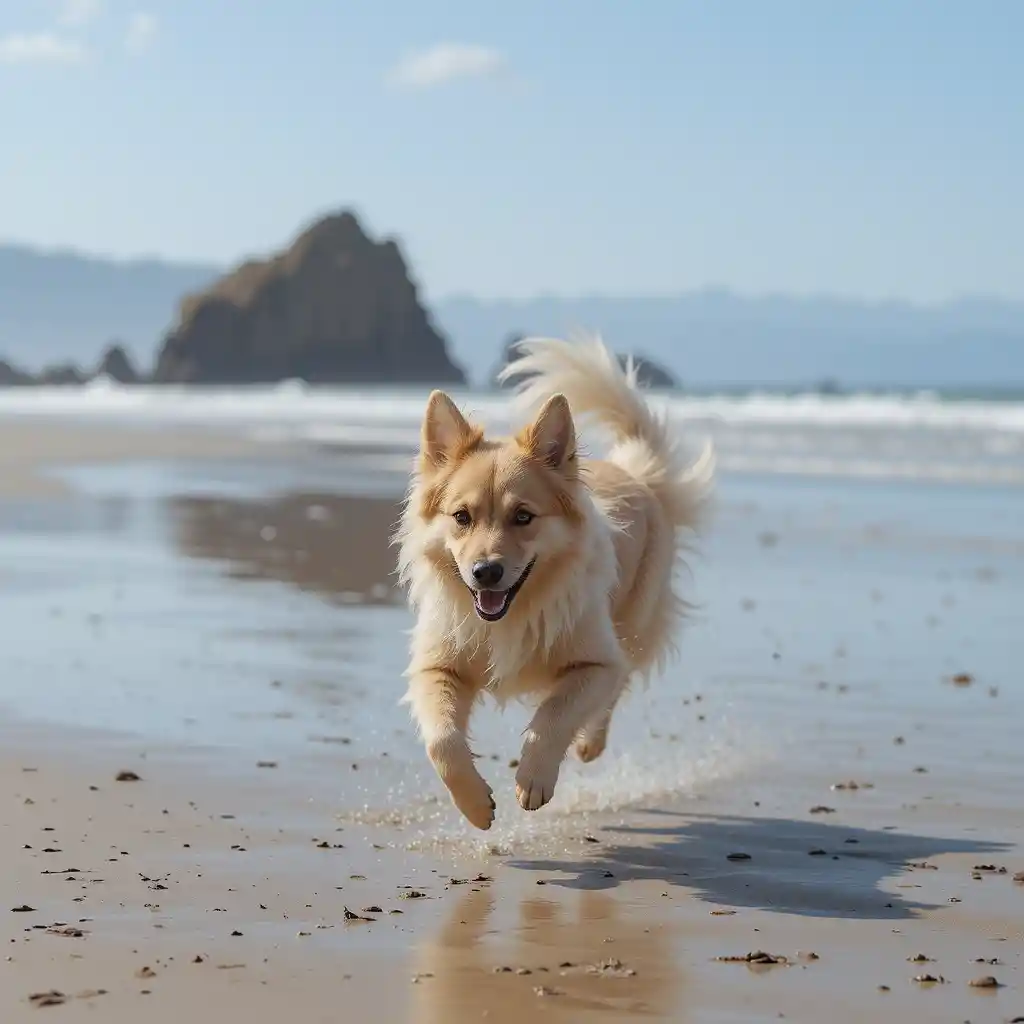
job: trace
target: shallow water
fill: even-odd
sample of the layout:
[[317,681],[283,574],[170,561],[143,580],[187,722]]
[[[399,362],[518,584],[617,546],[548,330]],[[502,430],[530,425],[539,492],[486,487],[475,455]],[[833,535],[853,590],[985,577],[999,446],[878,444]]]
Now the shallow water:
[[[456,816],[423,756],[400,699],[409,615],[392,585],[388,536],[404,477],[387,467],[368,474],[364,458],[326,449],[282,460],[269,448],[267,458],[242,462],[145,462],[66,469],[74,495],[58,501],[5,501],[0,512],[0,557],[7,601],[0,698],[10,715],[145,737],[153,742],[213,748],[245,762],[272,761],[295,773],[310,793],[329,794],[342,819],[398,824],[409,846],[491,847],[511,853],[642,806],[691,810],[709,796],[770,809],[773,791],[820,793],[832,782],[855,778],[878,787],[834,796],[869,812],[878,790],[908,787],[923,824],[941,822],[945,808],[965,802],[978,812],[1012,806],[1024,780],[1021,609],[1024,605],[1024,541],[1019,490],[1008,488],[723,473],[715,525],[682,585],[699,606],[686,631],[679,663],[621,707],[606,758],[586,768],[568,763],[553,807],[532,817],[513,807],[511,759],[527,712],[484,710],[475,725],[476,744],[499,801],[499,821],[483,841]],[[953,685],[956,673],[971,673],[972,685]]]

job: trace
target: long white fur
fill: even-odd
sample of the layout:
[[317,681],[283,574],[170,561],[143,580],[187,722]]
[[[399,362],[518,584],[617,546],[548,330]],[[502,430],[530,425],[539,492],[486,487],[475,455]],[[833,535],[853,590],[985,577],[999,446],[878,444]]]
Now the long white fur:
[[[581,560],[558,594],[538,608],[535,616],[488,623],[461,609],[457,598],[462,597],[462,585],[436,573],[420,554],[429,539],[423,531],[411,528],[408,507],[415,499],[418,482],[414,479],[407,502],[407,510],[396,538],[400,544],[399,581],[408,588],[410,602],[418,616],[413,632],[414,647],[419,634],[433,642],[442,635],[453,649],[485,650],[489,660],[489,690],[500,703],[532,691],[535,681],[520,675],[525,658],[550,649],[563,637],[572,633],[575,626],[598,603],[605,603],[617,580],[617,567],[611,537],[619,525],[608,519],[595,501],[584,505],[587,535],[592,539],[586,560]],[[595,579],[606,584],[603,590],[594,587]]]
[[659,415],[644,398],[638,385],[636,366],[630,356],[625,371],[599,335],[580,332],[568,340],[540,337],[525,338],[515,345],[519,355],[498,374],[501,381],[524,377],[517,387],[518,402],[526,408],[534,408],[556,391],[566,395],[575,417],[593,417],[610,430],[616,442],[606,458],[648,485],[657,495],[672,524],[681,530],[695,530],[700,527],[714,477],[715,459],[713,448],[709,443],[696,461],[690,461],[677,441],[665,415]]

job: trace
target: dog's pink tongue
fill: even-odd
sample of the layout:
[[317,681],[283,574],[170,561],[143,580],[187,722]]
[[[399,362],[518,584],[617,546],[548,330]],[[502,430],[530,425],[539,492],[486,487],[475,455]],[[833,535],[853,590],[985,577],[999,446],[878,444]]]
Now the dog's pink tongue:
[[486,590],[478,592],[477,599],[480,609],[487,614],[495,614],[501,611],[505,604],[506,594],[501,591],[491,591]]

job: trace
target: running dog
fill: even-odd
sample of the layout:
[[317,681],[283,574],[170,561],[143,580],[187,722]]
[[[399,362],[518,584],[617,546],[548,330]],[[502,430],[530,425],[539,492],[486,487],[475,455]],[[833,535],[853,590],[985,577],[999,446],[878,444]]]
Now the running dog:
[[[532,700],[537,708],[526,730],[515,779],[517,802],[532,811],[552,800],[562,762],[571,746],[584,763],[604,752],[613,711],[631,679],[649,674],[670,656],[687,605],[673,588],[677,560],[700,523],[715,469],[710,448],[693,463],[687,463],[666,422],[645,400],[631,362],[624,367],[597,337],[574,341],[526,339],[501,376],[523,378],[518,397],[535,415],[513,438],[492,438],[465,417],[448,395],[434,390],[427,403],[416,464],[395,541],[399,548],[399,573],[417,617],[412,636],[407,695],[429,757],[462,814],[477,828],[489,829],[496,813],[492,790],[476,768],[468,737],[471,712],[481,697]],[[593,417],[613,438],[605,460],[579,457],[574,417]]]

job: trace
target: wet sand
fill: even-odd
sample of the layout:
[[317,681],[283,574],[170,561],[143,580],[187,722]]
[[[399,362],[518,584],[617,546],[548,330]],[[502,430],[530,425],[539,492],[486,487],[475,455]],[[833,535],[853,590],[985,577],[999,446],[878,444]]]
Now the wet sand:
[[164,429],[158,426],[133,425],[129,427],[53,421],[43,418],[34,420],[0,420],[0,494],[13,495],[55,496],[67,492],[67,487],[47,472],[56,467],[81,463],[109,463],[141,458],[150,459],[242,458],[256,456],[261,447],[238,434],[214,430]]
[[[407,617],[392,589],[386,538],[398,496],[383,486],[357,495],[343,457],[295,453],[201,432],[132,433],[25,423],[0,427],[7,457],[0,521],[9,634],[5,641],[0,802],[7,951],[0,1005],[5,1022],[49,1014],[113,1021],[236,1020],[520,1021],[530,1012],[555,1021],[1008,1021],[1024,1013],[1019,971],[1024,925],[1021,707],[1010,621],[1024,560],[1002,512],[951,510],[963,531],[911,509],[909,530],[886,518],[825,497],[820,515],[787,492],[726,486],[720,536],[695,568],[705,606],[684,645],[684,668],[629,704],[604,765],[570,768],[555,806],[528,817],[512,805],[510,769],[521,715],[483,716],[477,744],[500,799],[494,833],[474,834],[459,821],[425,766],[398,698]],[[75,469],[56,479],[38,470],[57,466]],[[1001,987],[971,987],[991,975]]]

